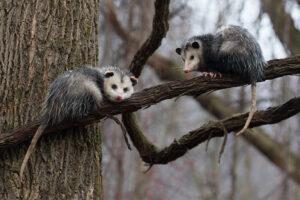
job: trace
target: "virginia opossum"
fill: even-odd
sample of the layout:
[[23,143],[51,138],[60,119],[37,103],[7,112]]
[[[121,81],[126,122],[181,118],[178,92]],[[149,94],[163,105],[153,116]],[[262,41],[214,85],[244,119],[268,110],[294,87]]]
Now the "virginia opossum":
[[187,73],[191,71],[199,71],[204,73],[202,74],[206,76],[208,75],[214,78],[223,74],[238,75],[251,80],[251,107],[248,118],[242,130],[241,130],[236,134],[239,135],[245,131],[248,127],[254,114],[256,103],[256,82],[262,79],[263,73],[267,65],[262,54],[261,48],[253,36],[244,28],[237,26],[229,25],[231,26],[224,27],[220,29],[214,34],[208,34],[192,37],[183,43],[181,47],[176,49],[177,54],[181,55],[184,62],[184,72]]
[[109,67],[98,68],[89,66],[83,66],[66,72],[58,77],[50,86],[47,92],[46,99],[43,106],[43,113],[42,122],[35,134],[27,151],[21,166],[20,173],[20,181],[23,182],[23,171],[34,148],[39,138],[43,132],[48,126],[52,126],[66,120],[78,119],[81,118],[88,113],[95,111],[99,108],[102,101],[108,99],[109,101],[118,102],[128,98],[132,95],[134,91],[133,86],[137,84],[138,79],[129,72],[116,67],[109,66]]

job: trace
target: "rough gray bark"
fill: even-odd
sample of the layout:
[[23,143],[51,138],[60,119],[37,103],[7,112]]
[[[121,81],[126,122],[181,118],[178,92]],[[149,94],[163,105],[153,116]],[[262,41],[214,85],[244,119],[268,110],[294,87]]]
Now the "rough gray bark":
[[[47,88],[53,79],[62,72],[73,68],[83,63],[97,64],[98,47],[97,36],[97,28],[99,0],[88,1],[84,0],[74,1],[48,1],[44,0],[14,1],[2,0],[0,4],[0,114],[0,132],[2,133],[27,123],[40,116],[41,105],[46,93]],[[2,150],[0,158],[0,199],[102,199],[101,164],[101,134],[97,125],[86,128],[79,127],[59,132],[41,138],[25,170],[25,182],[22,186],[18,179],[18,172],[29,143]]]

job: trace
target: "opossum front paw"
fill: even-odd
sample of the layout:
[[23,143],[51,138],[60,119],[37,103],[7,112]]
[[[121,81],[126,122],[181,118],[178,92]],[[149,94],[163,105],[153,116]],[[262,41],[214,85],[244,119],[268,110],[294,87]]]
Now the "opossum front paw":
[[222,75],[222,74],[218,72],[217,73],[209,72],[203,72],[202,75],[206,77],[209,76],[212,78],[215,78],[219,76],[221,79]]
[[215,73],[211,72],[209,74],[210,77],[215,78],[216,78],[217,75]]
[[202,76],[206,77],[210,74],[208,72],[202,72]]

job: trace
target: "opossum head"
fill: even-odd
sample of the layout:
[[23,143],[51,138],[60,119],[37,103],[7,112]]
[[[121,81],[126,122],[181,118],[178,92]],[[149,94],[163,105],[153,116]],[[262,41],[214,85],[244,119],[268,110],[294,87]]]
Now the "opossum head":
[[104,74],[103,88],[104,94],[110,101],[117,102],[127,99],[133,94],[134,90],[133,86],[137,84],[138,80],[137,78],[128,74],[125,74],[119,71],[117,71],[107,70]]
[[176,51],[176,53],[180,55],[184,63],[184,65],[183,69],[185,73],[187,73],[191,71],[196,71],[202,65],[203,61],[203,50],[202,46],[203,46],[201,41],[193,38],[183,44],[181,48],[177,48]]

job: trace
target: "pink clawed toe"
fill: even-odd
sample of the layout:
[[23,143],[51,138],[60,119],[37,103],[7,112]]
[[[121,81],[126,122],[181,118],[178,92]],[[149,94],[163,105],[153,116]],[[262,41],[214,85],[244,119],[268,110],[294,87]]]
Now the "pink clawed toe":
[[202,75],[203,76],[205,77],[210,76],[211,78],[215,78],[219,76],[221,79],[222,75],[222,74],[218,72],[217,73],[209,72],[203,72]]

